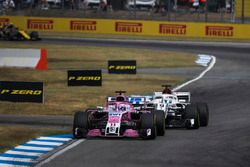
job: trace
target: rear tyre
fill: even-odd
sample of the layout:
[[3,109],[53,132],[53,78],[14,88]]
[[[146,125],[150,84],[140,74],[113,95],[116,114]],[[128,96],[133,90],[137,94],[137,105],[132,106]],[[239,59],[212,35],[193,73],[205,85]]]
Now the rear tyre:
[[7,35],[6,39],[7,37],[7,40],[12,41],[13,40],[17,40],[17,37],[18,33],[14,31],[15,32],[11,32]]
[[208,126],[209,118],[209,109],[207,103],[197,103],[198,111],[199,112],[200,126]]
[[[187,105],[185,109],[185,119],[189,120],[188,121],[187,125],[186,123],[186,128],[189,129],[198,129],[200,126],[200,122],[198,108],[196,104],[189,104],[191,105]],[[193,127],[191,124],[191,120],[195,121],[194,122]]]
[[154,114],[152,113],[146,113],[141,115],[141,128],[140,133],[142,134],[140,134],[143,139],[155,139],[157,135],[156,120],[156,118]]
[[153,112],[155,114],[156,118],[156,119],[157,135],[160,136],[164,136],[165,134],[165,127],[166,129],[165,122],[165,114],[164,112],[160,110],[157,110]]
[[24,40],[24,37],[22,35],[22,33],[21,35],[18,31],[16,34],[16,40],[20,40],[18,41]]
[[34,31],[33,30],[30,34],[30,37],[32,41],[40,40],[38,32]]
[[81,138],[86,138],[88,131],[88,112],[76,112],[74,116],[73,129],[73,136],[78,139]]

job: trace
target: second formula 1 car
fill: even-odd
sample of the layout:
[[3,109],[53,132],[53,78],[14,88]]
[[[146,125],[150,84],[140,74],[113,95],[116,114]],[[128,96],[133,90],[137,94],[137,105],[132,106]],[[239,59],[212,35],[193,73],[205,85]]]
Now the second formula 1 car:
[[27,31],[19,30],[19,28],[10,23],[11,24],[7,24],[1,27],[0,28],[0,39],[12,41],[14,40],[15,41],[29,40],[33,41],[40,40],[42,39],[40,38],[38,32],[34,31],[33,31],[29,33],[25,32]]
[[[143,109],[150,110],[153,112],[159,111],[163,111],[166,125],[166,127],[184,127],[190,129],[197,129],[201,126],[207,126],[209,121],[209,109],[207,103],[201,102],[195,103],[191,103],[190,98],[191,97],[190,92],[172,92],[169,88],[165,88],[162,92],[154,92],[153,96],[131,96],[134,97],[130,99],[130,103],[135,105],[139,111],[140,110]],[[137,104],[133,101],[137,98]],[[170,85],[162,85],[167,87]]]

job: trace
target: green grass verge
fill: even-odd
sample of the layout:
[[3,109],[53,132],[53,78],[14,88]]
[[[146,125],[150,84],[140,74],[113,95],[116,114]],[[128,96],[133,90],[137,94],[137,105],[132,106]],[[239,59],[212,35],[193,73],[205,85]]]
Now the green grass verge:
[[0,68],[0,80],[15,81],[41,81],[45,83],[45,104],[43,104],[0,102],[0,114],[51,115],[72,115],[75,111],[104,104],[106,95],[114,95],[114,91],[119,90],[126,90],[130,94],[141,94],[150,93],[157,90],[161,90],[161,85],[168,83],[174,85],[183,82],[186,78],[174,76],[158,75],[113,75],[103,74],[103,87],[67,87],[67,69],[98,69],[107,68],[107,60],[114,59],[135,59],[138,63],[138,68],[163,68],[186,67],[194,67],[198,66],[194,63],[196,56],[192,54],[161,51],[155,51],[144,49],[135,49],[104,47],[76,46],[52,45],[43,45],[36,43],[24,43],[16,42],[12,43],[8,42],[0,42],[0,47],[5,48],[5,47],[26,48],[39,48],[43,47],[47,49],[48,53],[49,70],[45,71],[38,71],[31,69],[5,68]]
[[28,42],[24,43],[16,42],[11,43],[9,42],[0,42],[0,48],[46,48],[48,52],[49,69],[53,70],[54,69],[85,68],[95,68],[102,69],[107,68],[107,60],[128,60],[133,59],[137,60],[137,64],[138,68],[156,68],[179,67],[184,67],[197,66],[194,62],[196,58],[196,54],[174,52],[168,51],[159,51],[147,49],[118,48],[112,47],[99,47],[80,45],[82,46],[74,45],[51,45],[41,44],[34,42]]

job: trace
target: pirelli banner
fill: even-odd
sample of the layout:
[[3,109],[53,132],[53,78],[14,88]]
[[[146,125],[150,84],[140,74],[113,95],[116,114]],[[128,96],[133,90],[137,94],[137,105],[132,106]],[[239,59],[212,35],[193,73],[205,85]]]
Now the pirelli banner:
[[136,74],[136,60],[112,60],[108,61],[108,72],[111,74]]
[[68,86],[102,86],[102,71],[100,70],[69,70],[68,73]]
[[45,31],[50,32],[91,33],[100,34],[129,35],[150,36],[173,37],[211,38],[228,39],[250,39],[250,24],[229,24],[207,23],[176,22],[152,21],[128,20],[120,20],[98,19],[90,19],[68,18],[55,18],[35,17],[13,16],[0,16],[0,26],[11,22],[13,23],[22,29],[30,31]]
[[43,103],[44,101],[43,83],[41,82],[25,82],[7,81],[0,81],[0,101],[22,102],[30,102]]

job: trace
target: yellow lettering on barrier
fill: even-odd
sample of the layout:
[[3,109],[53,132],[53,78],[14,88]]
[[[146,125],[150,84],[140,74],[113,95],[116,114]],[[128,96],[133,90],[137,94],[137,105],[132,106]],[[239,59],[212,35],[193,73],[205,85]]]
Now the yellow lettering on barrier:
[[40,90],[12,90],[10,94],[21,95],[41,95],[42,93],[42,91]]
[[70,76],[68,80],[74,80],[75,78],[75,76]]
[[109,67],[110,70],[115,68],[116,67],[112,65],[110,66]]
[[109,69],[112,70],[112,69],[119,70],[132,70],[136,69],[136,66],[114,66],[113,65],[109,66]]
[[1,94],[8,93],[10,92],[10,90],[4,89],[1,91]]
[[136,69],[136,66],[116,66],[115,68],[115,66],[113,67],[117,70],[132,70]]
[[80,81],[78,80],[84,80],[89,81],[87,80],[92,80],[97,81],[95,80],[99,80],[102,78],[99,76],[78,76],[76,80]]
[[101,80],[101,76],[76,76],[78,77],[73,76],[68,78],[70,79],[68,80],[75,80],[80,81],[85,80],[86,81],[90,80],[91,82],[91,80],[96,81],[97,80]]
[[32,93],[35,95],[39,95],[43,92],[40,90],[36,90]]

